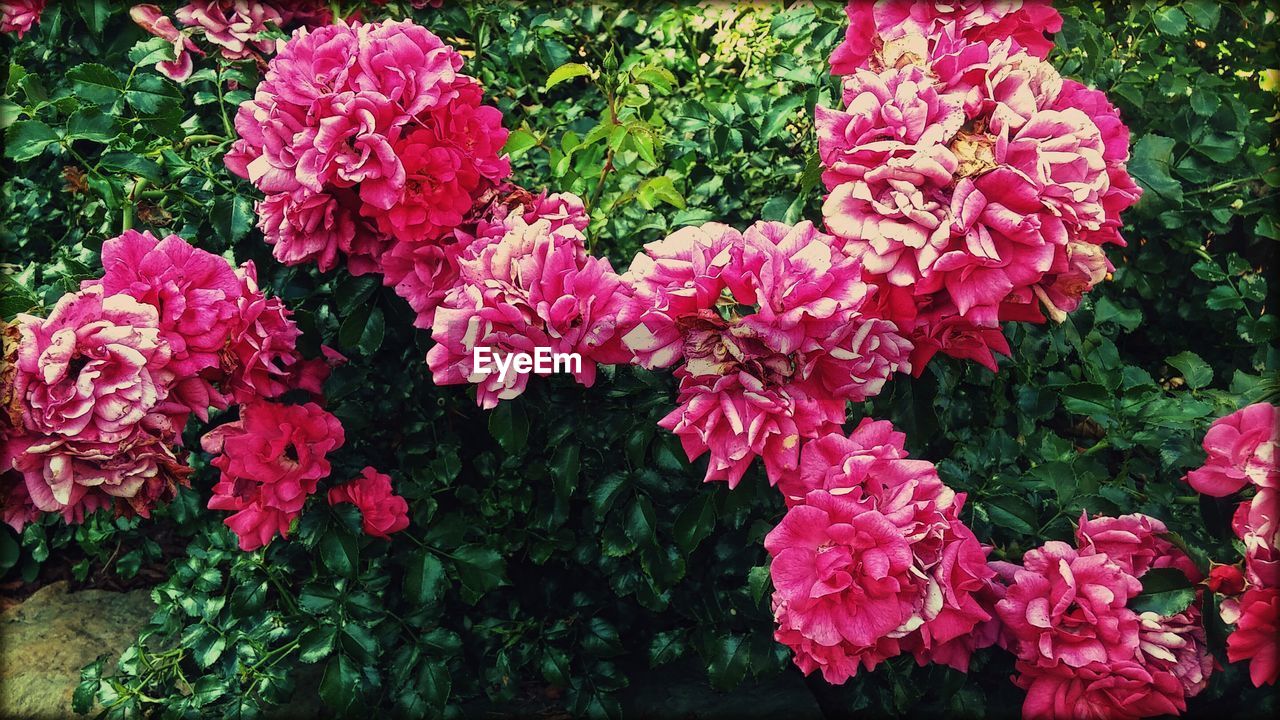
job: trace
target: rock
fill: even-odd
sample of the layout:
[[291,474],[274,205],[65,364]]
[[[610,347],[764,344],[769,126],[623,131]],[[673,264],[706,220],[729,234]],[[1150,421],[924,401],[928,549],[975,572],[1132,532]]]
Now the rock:
[[135,640],[155,609],[146,589],[125,593],[91,590],[69,593],[65,580],[44,586],[20,604],[5,610],[0,619],[0,718],[57,718],[74,717],[71,707],[72,694],[79,681],[81,668],[103,654],[112,655],[103,675],[110,673],[120,652]]

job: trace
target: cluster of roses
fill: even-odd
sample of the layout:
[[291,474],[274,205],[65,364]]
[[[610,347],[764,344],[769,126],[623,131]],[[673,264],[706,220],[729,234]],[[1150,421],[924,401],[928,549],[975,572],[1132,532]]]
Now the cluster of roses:
[[193,36],[201,36],[229,61],[251,59],[261,62],[277,50],[277,41],[266,34],[296,27],[310,27],[328,24],[332,18],[329,8],[320,0],[303,0],[268,2],[257,0],[196,0],[176,9],[173,20],[154,4],[133,5],[129,13],[135,23],[151,34],[172,44],[174,60],[158,62],[157,69],[171,79],[181,82],[190,77],[194,68],[193,56],[202,56],[206,53],[193,41]]
[[312,262],[327,272],[342,256],[353,274],[377,272],[418,312],[417,327],[431,328],[435,308],[458,279],[458,261],[467,244],[458,231],[475,210],[491,201],[509,172],[509,161],[499,153],[507,138],[498,109],[485,105],[478,81],[459,72],[464,58],[430,32],[408,21],[370,24],[353,23],[298,30],[270,63],[253,99],[240,106],[235,123],[239,138],[225,160],[228,167],[267,194],[257,207],[259,224],[277,259],[289,265]]
[[[69,524],[82,522],[86,514],[101,509],[148,518],[153,506],[171,499],[190,474],[181,434],[191,414],[208,421],[209,411],[239,405],[240,419],[211,431],[203,441],[223,475],[208,506],[238,512],[227,521],[247,549],[265,544],[277,529],[283,534],[322,474],[313,473],[324,453],[342,444],[342,429],[336,418],[314,403],[284,405],[281,397],[292,389],[319,398],[330,367],[343,359],[325,348],[328,360],[304,360],[295,345],[301,334],[284,303],[260,290],[252,261],[234,269],[227,261],[172,235],[163,239],[131,230],[102,244],[103,276],[62,297],[47,318],[21,314],[4,331],[3,411],[0,415],[0,516],[17,531],[43,513],[59,513]],[[404,504],[378,503],[390,495],[389,479],[366,474],[352,485],[331,490],[330,502],[354,502],[365,511],[365,527],[380,535],[407,525]]]
[[176,235],[159,240],[150,234],[129,231],[102,245],[103,276],[62,297],[46,319],[22,314],[7,328],[5,384],[8,422],[3,449],[5,520],[17,529],[41,512],[59,512],[70,522],[80,522],[86,512],[105,507],[146,516],[153,504],[171,497],[190,472],[182,460],[181,433],[191,413],[206,420],[210,409],[279,396],[294,386],[317,392],[328,370],[322,362],[302,360],[293,344],[298,332],[282,303],[259,290],[252,262],[235,269],[225,259],[194,247]]
[[686,229],[646,248],[625,275],[616,274],[606,259],[589,256],[583,234],[588,221],[580,198],[564,194],[534,196],[504,181],[510,165],[499,153],[506,136],[498,110],[482,105],[479,84],[459,72],[463,58],[428,31],[405,21],[297,32],[272,62],[254,100],[243,104],[236,119],[240,136],[226,163],[269,195],[258,206],[261,226],[278,259],[289,264],[311,262],[328,271],[343,253],[352,273],[379,272],[417,312],[416,326],[430,328],[436,343],[426,358],[437,384],[475,383],[478,403],[487,408],[524,392],[528,373],[476,372],[472,352],[483,346],[498,356],[543,349],[579,355],[578,383],[592,385],[598,364],[637,363],[652,369],[680,364],[681,406],[662,422],[681,436],[690,457],[712,453],[707,478],[737,482],[756,455],[765,457],[772,481],[797,465],[800,441],[830,432],[843,423],[846,403],[875,395],[894,371],[908,369],[909,345],[892,324],[869,315],[871,288],[861,281],[859,263],[810,224],[760,223],[743,233],[718,224]]
[[1061,17],[1045,1],[960,3],[886,0],[876,3],[850,2],[848,35],[832,56],[832,71],[843,76],[843,110],[816,108],[816,119],[824,182],[829,192],[823,207],[825,227],[842,241],[844,252],[861,260],[869,281],[881,287],[876,302],[913,342],[912,366],[917,374],[936,352],[974,360],[995,370],[994,353],[1010,352],[999,325],[1003,320],[1045,321],[1040,308],[1058,322],[1112,269],[1101,245],[1121,243],[1119,213],[1136,202],[1141,192],[1125,170],[1129,151],[1128,130],[1103,94],[1061,76],[1042,59],[1053,45],[1043,35],[1061,27]]
[[873,289],[861,281],[859,263],[841,251],[836,240],[805,221],[793,226],[777,222],[758,222],[743,232],[715,223],[681,229],[664,240],[647,245],[623,278],[634,294],[618,321],[626,348],[640,365],[649,369],[675,366],[680,385],[677,408],[658,423],[678,435],[690,459],[710,451],[706,480],[726,480],[734,487],[757,455],[763,457],[768,478],[775,484],[797,469],[802,443],[838,430],[846,418],[846,405],[876,395],[893,372],[909,370],[910,345],[893,324],[868,313]]
[[631,357],[622,344],[617,322],[632,293],[607,260],[587,254],[583,231],[589,223],[581,199],[571,194],[532,195],[514,188],[479,212],[466,229],[454,232],[459,245],[458,274],[434,313],[432,336],[436,343],[426,355],[434,382],[441,385],[475,383],[478,405],[488,408],[524,393],[529,373],[476,372],[473,353],[477,347],[487,347],[496,356],[535,353],[537,348],[579,356],[579,365],[570,368],[576,381],[588,387],[594,383],[598,364],[626,363]]
[[46,4],[46,0],[0,0],[0,32],[7,33],[14,33],[20,38],[34,26],[39,20]]
[[[210,463],[221,472],[207,507],[232,513],[224,522],[238,536],[240,549],[248,551],[265,546],[277,535],[287,538],[293,522],[300,516],[308,498],[317,492],[319,481],[330,476],[331,466],[326,455],[345,444],[344,430],[337,418],[316,403],[286,404],[260,399],[241,405],[238,420],[214,428],[201,439],[202,448],[214,456]],[[329,504],[353,503],[361,510],[363,531],[372,536],[385,538],[409,525],[407,501],[393,492],[390,477],[366,466],[357,478],[331,488],[326,496]]]
[[1025,718],[1069,719],[1083,717],[1138,718],[1181,713],[1186,709],[1186,700],[1204,690],[1215,665],[1206,643],[1198,596],[1184,608],[1168,615],[1129,607],[1143,589],[1142,577],[1153,572],[1173,573],[1183,585],[1200,581],[1203,577],[1188,556],[1166,538],[1167,528],[1158,520],[1139,513],[1115,518],[1082,516],[1076,532],[1076,546],[1055,540],[1026,553],[1021,566],[993,562],[1003,581],[995,586],[1005,595],[995,606],[1001,623],[1000,644],[1017,657],[1015,683],[1027,691],[1022,713]]
[[990,606],[997,597],[985,549],[958,517],[965,499],[942,483],[932,463],[909,458],[903,446],[905,437],[888,422],[865,419],[847,438],[838,432],[804,443],[798,472],[778,483],[788,507],[785,517],[764,539],[771,561],[776,639],[793,650],[795,663],[807,674],[819,669],[827,682],[841,684],[862,668],[873,670],[879,662],[909,651],[921,665],[936,661],[966,672],[973,650],[994,644],[997,633]]
[[1203,466],[1188,473],[1185,480],[1197,491],[1215,497],[1231,497],[1251,486],[1253,495],[1240,501],[1233,516],[1232,528],[1244,549],[1243,574],[1237,565],[1222,565],[1212,568],[1208,586],[1223,597],[1219,607],[1223,622],[1236,627],[1227,640],[1227,652],[1230,662],[1249,661],[1251,680],[1257,686],[1275,683],[1280,676],[1280,548],[1280,423],[1276,406],[1258,402],[1215,421],[1202,441],[1207,457]]

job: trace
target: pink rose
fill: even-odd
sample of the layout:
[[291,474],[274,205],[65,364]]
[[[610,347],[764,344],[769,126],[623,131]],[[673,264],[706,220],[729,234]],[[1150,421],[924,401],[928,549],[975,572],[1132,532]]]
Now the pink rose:
[[[1235,628],[1227,638],[1227,654],[1230,662],[1248,661],[1250,677],[1256,687],[1275,684],[1280,674],[1280,645],[1275,641],[1280,630],[1280,589],[1272,588],[1251,588],[1242,595],[1232,610]],[[1223,605],[1225,610],[1228,603],[1224,601]]]
[[3,0],[0,4],[0,32],[15,33],[20,39],[34,25],[38,22],[46,4],[46,0]]
[[291,313],[279,298],[267,295],[258,287],[256,269],[252,262],[246,262],[238,272],[242,290],[237,307],[237,314],[232,320],[229,340],[223,355],[221,386],[226,393],[241,404],[257,398],[275,398],[294,386],[294,373],[298,370],[301,359],[295,344],[301,332],[291,318]]
[[176,10],[175,17],[185,26],[200,27],[206,39],[220,47],[223,57],[234,60],[252,57],[255,52],[270,53],[276,48],[274,40],[260,39],[261,34],[271,28],[280,29],[284,24],[282,14],[269,4],[255,0],[195,0]]
[[445,108],[432,111],[428,125],[407,134],[389,150],[404,164],[404,178],[399,186],[383,180],[361,184],[361,196],[365,203],[365,213],[373,217],[381,230],[403,242],[420,242],[436,240],[460,225],[482,194],[510,174],[509,160],[499,155],[509,133],[501,125],[501,113],[495,108],[481,104],[482,96],[478,83],[459,84],[457,99]]
[[1024,720],[1076,720],[1080,718],[1106,718],[1118,720],[1135,720],[1148,717],[1180,714],[1185,708],[1181,684],[1172,673],[1152,670],[1133,660],[1116,661],[1111,663],[1095,662],[1080,668],[1060,663],[1046,667],[1019,659],[1014,682],[1028,692],[1022,710]]
[[742,236],[736,229],[717,223],[708,223],[698,227],[681,228],[666,238],[646,245],[643,252],[636,255],[625,277],[627,283],[635,288],[635,296],[629,313],[631,329],[623,339],[641,366],[650,369],[669,367],[680,361],[684,338],[679,324],[682,318],[696,316],[717,304],[727,285],[723,275],[730,262],[742,252]]
[[830,57],[831,73],[845,75],[867,65],[878,44],[897,39],[909,33],[931,35],[944,30],[973,41],[989,41],[1008,38],[1038,57],[1045,57],[1054,45],[1044,34],[1057,32],[1062,27],[1062,18],[1047,0],[1026,0],[1019,2],[1004,0],[988,0],[977,2],[916,2],[912,0],[881,0],[875,3],[852,0],[845,8],[850,22],[844,40]]
[[325,456],[345,443],[344,431],[337,418],[313,403],[290,405],[254,400],[240,406],[240,420],[219,426],[201,439],[202,448],[215,456],[209,463],[221,471],[220,480],[215,486],[208,508],[234,512],[225,522],[239,537],[241,549],[248,551],[263,546],[277,533],[287,538],[290,521],[299,515],[307,498],[316,491],[318,481],[330,473],[330,463]]
[[[955,495],[934,476],[909,479],[875,477],[860,485],[810,492],[801,504],[793,506],[764,542],[772,558],[770,570],[774,585],[773,608],[778,627],[774,637],[796,651],[796,663],[806,674],[820,668],[827,682],[842,683],[864,666],[869,670],[888,657],[910,650],[921,663],[929,661],[935,649],[972,632],[977,623],[990,619],[975,598],[993,574],[986,564],[986,552],[957,518],[964,497]],[[958,664],[967,663],[967,654],[947,658]]]
[[680,230],[638,255],[626,276],[636,294],[618,323],[628,329],[622,339],[641,366],[664,367],[681,361],[679,407],[659,423],[679,435],[690,459],[711,451],[706,480],[726,479],[735,487],[756,454],[763,456],[771,483],[796,466],[800,441],[826,434],[843,421],[845,405],[876,395],[893,372],[909,370],[910,343],[899,333],[895,324],[864,312],[872,291],[861,281],[859,264],[837,248],[837,240],[804,221],[793,226],[775,222],[758,222],[743,233],[716,223]]
[[1203,439],[1203,446],[1208,456],[1203,466],[1188,473],[1185,479],[1199,492],[1217,497],[1224,497],[1240,490],[1247,484],[1273,488],[1280,487],[1280,469],[1278,465],[1277,449],[1280,445],[1280,428],[1277,424],[1277,411],[1275,406],[1268,403],[1255,403],[1214,421]]
[[175,454],[169,444],[174,436],[174,430],[161,420],[158,428],[137,427],[128,436],[116,441],[106,442],[58,436],[16,435],[4,441],[3,466],[21,473],[26,499],[35,509],[42,512],[60,512],[68,523],[81,523],[86,515],[99,509],[114,507],[118,514],[148,516],[151,508],[174,497],[179,484],[186,485],[191,471]]
[[1239,504],[1233,518],[1232,529],[1245,547],[1245,575],[1251,585],[1270,588],[1280,587],[1280,490],[1271,486],[1259,489],[1252,499]]
[[1182,612],[1172,616],[1163,617],[1153,612],[1145,612],[1139,615],[1139,655],[1145,667],[1153,673],[1168,672],[1177,678],[1182,687],[1183,696],[1189,698],[1199,694],[1207,685],[1215,664],[1208,648],[1205,631],[1199,609],[1193,604]]
[[812,396],[799,386],[771,383],[767,385],[753,374],[745,371],[697,377],[681,369],[676,372],[680,380],[679,406],[657,423],[678,436],[687,456],[692,460],[709,451],[710,457],[704,481],[726,480],[731,488],[736,486],[756,456],[764,459],[767,473],[771,479],[785,477],[797,467],[801,440],[834,431],[844,417],[844,404]]
[[193,70],[192,54],[205,55],[190,38],[188,33],[179,31],[168,16],[157,6],[152,4],[137,4],[130,9],[130,16],[136,24],[152,35],[172,43],[175,59],[171,61],[167,60],[157,63],[157,69],[164,75],[177,82],[182,82],[189,78]]
[[1203,577],[1189,557],[1165,537],[1169,532],[1164,523],[1157,519],[1143,514],[1131,514],[1118,517],[1096,517],[1091,520],[1083,511],[1076,532],[1077,545],[1083,554],[1103,554],[1129,574],[1140,579],[1151,568],[1175,568],[1181,571],[1194,583]]
[[1126,608],[1127,601],[1141,591],[1141,583],[1104,554],[1082,555],[1065,543],[1051,540],[1040,548],[1028,551],[1024,557],[1023,570],[1018,571],[1005,597],[997,606],[998,613],[1011,632],[1015,642],[1014,653],[1024,662],[1045,665],[1061,662],[1072,668],[1082,668],[1092,663],[1121,662],[1132,658],[1138,646],[1138,619],[1134,612]]
[[368,535],[388,540],[390,534],[405,529],[409,524],[407,503],[403,498],[393,493],[390,477],[366,466],[359,477],[330,489],[327,496],[329,504],[350,503],[360,508],[364,532]]
[[258,203],[259,226],[269,244],[273,245],[273,256],[283,264],[292,265],[313,262],[325,273],[337,265],[340,250],[354,255],[361,240],[377,233],[370,221],[358,215],[358,201],[341,192],[312,195],[301,201],[294,201],[288,193],[270,195]]
[[622,348],[617,318],[628,299],[627,288],[605,259],[587,256],[581,234],[572,224],[552,229],[551,220],[539,220],[530,225],[517,217],[501,241],[470,245],[467,256],[460,260],[460,281],[435,311],[432,335],[436,343],[426,357],[436,384],[477,383],[477,403],[493,408],[500,400],[514,398],[523,392],[529,374],[510,370],[504,378],[494,365],[488,373],[475,369],[474,349],[486,346],[495,357],[515,353],[535,354],[540,347],[555,353],[578,353],[582,362],[569,369],[580,384],[594,385],[597,363],[623,363],[630,355]]
[[128,295],[105,296],[102,287],[91,287],[62,297],[47,319],[18,315],[20,339],[14,383],[15,398],[22,402],[24,425],[31,432],[105,443],[116,443],[130,436],[137,425],[163,401],[166,391],[161,372],[170,359],[170,347],[162,337],[156,308],[136,301]]
[[462,56],[425,28],[406,21],[387,21],[358,26],[359,50],[356,58],[359,70],[351,76],[353,89],[380,93],[395,102],[405,117],[413,117],[426,110],[451,104],[462,77],[458,72],[464,63]]
[[148,232],[130,231],[106,241],[101,252],[104,275],[100,282],[106,295],[124,294],[155,307],[159,313],[161,335],[171,348],[172,356],[166,370],[178,379],[196,375],[205,369],[217,367],[242,290],[233,269],[224,258],[197,248],[174,234],[159,241]]

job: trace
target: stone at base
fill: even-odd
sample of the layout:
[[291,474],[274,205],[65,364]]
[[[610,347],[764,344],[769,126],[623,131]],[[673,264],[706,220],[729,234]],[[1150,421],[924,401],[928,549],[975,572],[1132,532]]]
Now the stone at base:
[[103,676],[109,674],[122,650],[135,641],[155,609],[146,590],[118,593],[92,589],[69,594],[65,580],[44,586],[21,603],[0,613],[0,717],[20,719],[66,718],[75,716],[71,708],[72,695],[80,680],[80,669],[103,653],[112,655]]

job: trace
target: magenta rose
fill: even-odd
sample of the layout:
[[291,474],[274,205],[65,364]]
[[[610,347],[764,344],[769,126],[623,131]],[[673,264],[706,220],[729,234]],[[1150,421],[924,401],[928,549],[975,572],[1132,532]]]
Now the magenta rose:
[[1223,620],[1235,626],[1227,638],[1227,654],[1231,663],[1248,661],[1251,680],[1256,687],[1275,684],[1280,677],[1280,647],[1275,640],[1280,630],[1280,588],[1249,588],[1237,599],[1223,600]]
[[170,359],[170,349],[163,337],[156,308],[126,295],[105,296],[102,287],[92,287],[63,296],[46,319],[23,315],[18,316],[20,338],[14,387],[15,399],[22,404],[24,425],[31,432],[105,443],[119,442],[132,434],[135,428],[164,398],[166,392],[161,373]]
[[1277,411],[1275,406],[1268,403],[1255,403],[1214,421],[1202,441],[1207,457],[1203,466],[1188,473],[1185,479],[1199,492],[1217,497],[1224,497],[1240,490],[1248,483],[1258,487],[1280,487],[1280,457],[1276,454],[1280,444],[1280,427],[1277,423]]
[[373,467],[365,467],[359,477],[330,489],[327,495],[328,504],[350,503],[356,505],[361,513],[364,532],[368,535],[388,540],[390,534],[404,529],[409,525],[407,501],[403,498],[393,493],[390,476],[377,472]]
[[1023,569],[1018,572],[1004,599],[997,605],[998,613],[1012,634],[1015,644],[1013,651],[1023,662],[1049,666],[1060,662],[1072,668],[1081,668],[1093,663],[1121,662],[1133,658],[1137,648],[1139,623],[1136,614],[1126,607],[1129,599],[1141,592],[1141,583],[1104,554],[1082,555],[1065,543],[1051,540],[1042,547],[1028,551],[1024,556]]
[[1077,720],[1081,718],[1105,718],[1117,720],[1135,720],[1148,717],[1180,714],[1185,708],[1181,684],[1172,673],[1152,669],[1132,660],[1115,661],[1111,663],[1095,662],[1080,668],[1061,663],[1045,667],[1019,659],[1014,682],[1028,692],[1022,710],[1024,720]]
[[[934,650],[972,632],[977,623],[990,619],[975,597],[993,574],[986,564],[986,553],[957,516],[963,498],[948,490],[935,475],[912,478],[869,477],[863,484],[810,492],[801,503],[790,508],[780,524],[766,537],[765,544],[772,558],[770,570],[774,585],[775,639],[793,648],[797,665],[807,674],[819,668],[828,682],[842,683],[863,667],[870,670],[883,660],[908,650],[922,663],[930,661]],[[966,664],[968,656],[947,657],[956,664]]]
[[149,233],[130,230],[105,242],[101,251],[104,274],[100,282],[106,295],[124,294],[157,308],[162,337],[170,347],[172,356],[166,370],[176,378],[190,377],[219,364],[219,354],[226,342],[242,290],[234,270],[224,258],[197,248],[174,234],[159,241]]
[[221,474],[208,505],[210,509],[234,512],[224,523],[238,535],[241,549],[252,550],[264,545],[277,533],[287,538],[290,521],[300,513],[307,498],[316,491],[318,481],[330,473],[330,464],[326,455],[344,444],[345,434],[337,418],[313,403],[291,405],[255,400],[242,405],[238,421],[218,426],[200,440],[204,450],[214,455],[210,464],[219,469]]
[[3,0],[0,4],[0,32],[15,33],[20,38],[38,22],[46,4],[46,0]]

